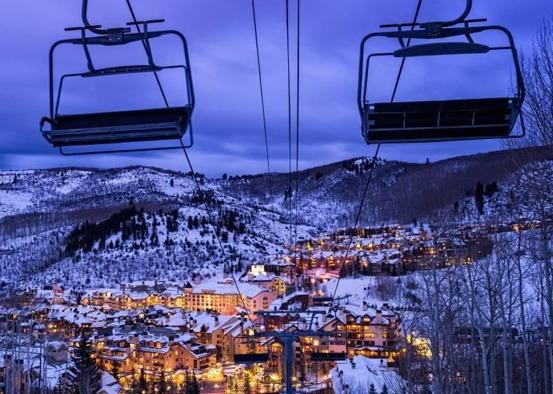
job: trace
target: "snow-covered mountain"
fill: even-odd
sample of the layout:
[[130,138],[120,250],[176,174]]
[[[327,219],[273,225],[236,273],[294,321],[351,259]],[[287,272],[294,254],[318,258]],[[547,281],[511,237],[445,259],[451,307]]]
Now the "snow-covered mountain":
[[[75,287],[97,287],[138,280],[153,279],[181,280],[212,276],[232,267],[239,269],[256,260],[279,258],[284,253],[286,242],[314,237],[323,232],[351,225],[373,162],[367,158],[359,158],[302,171],[292,178],[293,192],[291,217],[287,174],[239,176],[220,179],[208,179],[198,174],[202,193],[198,189],[191,175],[157,168],[133,167],[106,170],[74,168],[0,172],[0,286],[58,283]],[[499,216],[511,214],[522,192],[515,187],[520,169],[530,163],[552,160],[548,149],[534,148],[526,151],[504,151],[454,158],[435,163],[419,164],[377,161],[360,224],[371,225],[394,222],[431,221],[436,217],[459,221],[491,220]],[[290,217],[297,225],[297,235],[289,225]],[[226,250],[220,250],[219,239]]]

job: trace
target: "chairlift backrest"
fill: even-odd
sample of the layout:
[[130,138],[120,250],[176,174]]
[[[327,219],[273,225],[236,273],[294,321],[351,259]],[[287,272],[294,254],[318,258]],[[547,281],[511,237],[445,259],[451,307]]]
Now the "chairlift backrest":
[[450,42],[446,43],[439,43],[415,45],[395,50],[392,56],[400,58],[424,56],[460,55],[465,54],[484,54],[490,52],[490,47],[485,45],[467,42]]
[[[254,335],[248,335],[244,329],[240,335],[234,339],[234,350],[233,359],[235,364],[253,365],[259,363],[266,363],[269,359],[269,352],[268,345],[259,342],[259,338]],[[242,345],[246,345],[247,349],[245,352],[239,348],[237,352],[236,343],[241,343]]]

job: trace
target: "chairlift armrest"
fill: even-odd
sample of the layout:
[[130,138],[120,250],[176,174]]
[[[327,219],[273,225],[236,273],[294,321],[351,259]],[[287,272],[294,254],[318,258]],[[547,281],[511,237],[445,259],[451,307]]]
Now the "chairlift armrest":
[[[416,23],[408,23],[382,24],[378,27],[385,29],[383,28],[394,28],[409,27],[418,26],[423,28],[429,25],[435,24],[441,22],[418,22]],[[461,22],[459,23],[482,23],[487,22],[488,18],[476,18],[474,19],[468,19]]]
[[[75,27],[69,27],[64,29],[64,31],[70,32],[71,31],[80,31],[89,30],[91,31],[95,29],[101,29],[103,25],[91,25],[93,26]],[[131,31],[130,28],[123,27],[119,27],[117,28],[109,28],[105,30],[105,34],[113,34],[128,33]]]
[[165,19],[151,19],[153,20],[135,21],[128,22],[126,25],[128,26],[132,26],[148,24],[155,24],[164,23],[165,21]]
[[44,127],[46,123],[50,124],[51,126],[55,126],[55,121],[48,117],[43,117],[40,122],[40,129],[42,133],[44,131]]
[[92,25],[94,26],[84,27],[79,27],[81,26],[73,27],[69,27],[64,29],[64,31],[70,32],[71,31],[78,31],[87,30],[91,28],[95,29],[99,29],[102,28],[102,25]]

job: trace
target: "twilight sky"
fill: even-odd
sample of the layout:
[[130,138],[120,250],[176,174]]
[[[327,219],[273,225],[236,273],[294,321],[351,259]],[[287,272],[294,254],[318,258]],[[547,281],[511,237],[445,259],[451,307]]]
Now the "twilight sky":
[[[212,175],[264,172],[266,165],[250,0],[133,0],[139,19],[166,18],[165,28],[180,29],[189,40],[197,103],[194,119],[196,143],[190,154],[197,170]],[[360,134],[360,123],[355,104],[359,41],[383,23],[406,22],[412,19],[417,0],[302,0],[301,139],[301,168],[362,155],[372,155],[375,148],[366,146]],[[0,18],[0,85],[2,89],[0,96],[0,169],[14,169],[71,166],[110,167],[141,164],[188,171],[181,152],[73,157],[62,157],[44,141],[38,130],[39,119],[47,113],[47,53],[53,41],[72,36],[63,27],[80,25],[80,0],[13,0],[4,2]],[[397,99],[476,97],[503,95],[510,90],[513,70],[507,53],[501,55],[408,60]],[[266,99],[271,166],[274,171],[287,171],[287,102],[284,0],[256,0]],[[113,80],[77,80],[67,85],[61,111],[72,112],[162,106],[152,75],[147,74]],[[553,2],[549,0],[476,0],[471,17],[487,17],[490,24],[501,24],[511,29],[521,52],[530,56],[535,32],[545,17],[553,17]],[[381,151],[383,158],[415,161],[434,160],[457,155],[501,148],[501,142],[462,142],[458,143],[384,146]],[[108,27],[118,26],[130,20],[123,0],[91,0],[90,20]],[[374,100],[389,100],[398,66],[397,60],[378,64],[370,82]],[[100,50],[92,54],[99,65],[146,63],[143,49],[138,46],[122,50]],[[420,20],[450,19],[456,16],[465,4],[460,0],[424,0]],[[59,52],[58,62],[60,71],[85,71],[82,51],[75,47]],[[161,65],[179,61],[178,47],[170,39],[157,42],[153,49]],[[161,77],[173,103],[179,101],[179,74],[166,73]],[[499,35],[480,36],[485,43],[499,43]],[[383,49],[390,48],[379,42],[372,48]],[[295,11],[296,0],[290,0]]]

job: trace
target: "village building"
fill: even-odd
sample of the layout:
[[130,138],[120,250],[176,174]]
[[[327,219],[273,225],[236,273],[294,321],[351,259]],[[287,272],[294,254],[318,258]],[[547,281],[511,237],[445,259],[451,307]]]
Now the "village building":
[[185,288],[185,309],[189,311],[210,311],[217,312],[221,314],[231,315],[236,314],[237,310],[244,308],[249,311],[267,310],[276,297],[274,293],[262,287],[247,283],[241,283],[239,293],[233,281],[231,280],[217,282],[213,281],[199,284],[195,286],[188,284]]
[[288,277],[284,276],[280,276],[273,273],[266,273],[248,273],[241,278],[241,282],[245,283],[249,283],[253,284],[270,291],[280,297],[285,295],[289,285],[289,281]]
[[101,368],[107,371],[116,371],[127,380],[132,380],[135,375],[143,371],[149,381],[159,379],[162,373],[169,377],[181,370],[193,370],[197,373],[201,373],[216,364],[216,347],[212,345],[204,345],[197,342],[195,336],[191,334],[183,334],[167,328],[152,328],[136,327],[132,329],[122,329],[111,335],[96,338],[95,347],[97,354],[97,360]]
[[146,281],[136,283],[126,284],[122,285],[120,289],[98,289],[88,292],[82,297],[81,302],[84,305],[98,306],[105,309],[118,310],[144,308],[159,305],[171,308],[176,307],[184,308],[184,296],[183,289],[176,285],[164,282],[153,281]]
[[329,346],[335,350],[340,348],[345,351],[350,359],[357,355],[361,355],[370,358],[380,358],[395,361],[400,357],[400,327],[401,321],[397,313],[383,308],[373,308],[365,304],[361,307],[353,305],[344,306],[341,311],[327,320],[323,327],[323,331],[334,333],[334,335],[321,339],[320,345],[323,349]]

